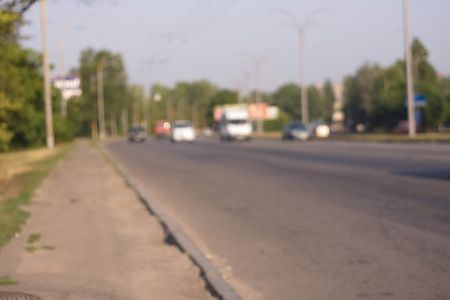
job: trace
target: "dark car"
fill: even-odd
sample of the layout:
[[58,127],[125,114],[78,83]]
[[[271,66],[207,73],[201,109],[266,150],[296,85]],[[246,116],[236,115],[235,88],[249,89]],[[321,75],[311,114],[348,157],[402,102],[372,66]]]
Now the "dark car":
[[286,124],[283,128],[282,133],[282,138],[283,140],[288,139],[297,139],[303,141],[305,141],[311,138],[310,132],[302,122],[298,121],[291,121]]
[[128,140],[131,142],[141,142],[145,141],[147,136],[146,133],[145,129],[141,126],[132,126],[134,127],[130,127],[128,131]]

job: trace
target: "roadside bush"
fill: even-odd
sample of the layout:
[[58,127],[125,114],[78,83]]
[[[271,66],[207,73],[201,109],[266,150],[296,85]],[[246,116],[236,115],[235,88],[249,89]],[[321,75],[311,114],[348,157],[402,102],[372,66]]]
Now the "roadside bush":
[[278,119],[274,120],[268,120],[264,121],[264,131],[269,131],[267,132],[274,131],[281,131],[284,125],[291,120],[290,116],[286,113],[285,112],[280,110]]
[[5,123],[0,123],[0,152],[5,152],[9,150],[10,142],[13,136],[13,133],[7,129],[7,124]]
[[76,132],[76,128],[72,121],[58,114],[54,114],[53,117],[53,122],[55,141],[57,143],[71,141],[74,139]]

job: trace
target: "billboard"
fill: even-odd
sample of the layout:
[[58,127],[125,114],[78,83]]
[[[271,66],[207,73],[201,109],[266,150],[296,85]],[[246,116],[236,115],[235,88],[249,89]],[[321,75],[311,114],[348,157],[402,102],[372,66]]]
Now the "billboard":
[[64,78],[60,76],[54,77],[51,81],[53,86],[54,86],[63,92],[62,93],[63,100],[67,101],[70,98],[74,96],[81,96],[82,92],[81,87],[81,79],[79,76],[75,75],[66,75]]
[[250,120],[257,120],[260,118],[263,120],[273,120],[278,119],[279,113],[279,108],[275,106],[270,106],[266,103],[262,103],[258,104],[254,103],[248,104],[229,104],[225,105],[217,106],[214,111],[214,118],[216,122],[220,121],[222,115],[222,111],[226,109],[244,109],[248,110],[249,114]]

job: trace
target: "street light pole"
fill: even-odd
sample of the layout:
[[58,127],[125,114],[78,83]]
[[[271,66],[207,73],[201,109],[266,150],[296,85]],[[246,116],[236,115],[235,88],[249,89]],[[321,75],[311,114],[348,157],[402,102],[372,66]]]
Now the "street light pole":
[[301,97],[302,120],[302,121],[306,126],[309,122],[309,110],[308,105],[307,86],[306,79],[305,56],[304,42],[305,38],[305,27],[298,27],[299,45],[299,62],[300,66],[299,67],[300,71]]
[[253,64],[254,66],[255,88],[255,102],[257,118],[256,120],[257,122],[257,134],[261,136],[264,132],[263,123],[263,119],[262,102],[260,90],[261,78],[261,69],[264,62],[267,62],[267,59],[263,56],[256,58],[250,54],[249,53],[245,53],[243,54],[247,55],[250,60]]
[[76,15],[76,16],[70,19],[66,24],[59,37],[59,56],[60,64],[60,78],[62,82],[61,90],[62,94],[61,109],[61,114],[64,118],[67,114],[67,100],[69,100],[65,98],[66,85],[66,81],[64,63],[64,40],[65,36],[71,27],[74,20],[78,15]]
[[44,81],[44,93],[45,107],[46,129],[46,142],[47,148],[51,150],[54,149],[54,140],[53,121],[52,114],[51,91],[49,71],[49,65],[47,44],[46,25],[46,19],[45,0],[40,0],[41,8],[41,19],[43,50],[43,59]]
[[302,118],[302,122],[307,126],[309,122],[309,112],[308,106],[307,85],[306,77],[305,56],[305,34],[307,26],[314,25],[311,21],[312,16],[315,15],[326,12],[330,12],[330,9],[324,8],[319,9],[314,11],[307,16],[304,23],[300,24],[295,16],[289,12],[279,8],[274,8],[269,10],[269,12],[274,13],[279,13],[284,15],[288,17],[289,21],[287,24],[283,24],[291,27],[296,30],[298,35],[299,41],[299,69],[301,92],[301,100]]
[[63,42],[65,32],[63,31],[60,36],[59,39],[59,44],[60,64],[60,79],[62,84],[61,89],[62,98],[61,101],[61,114],[64,118],[65,117],[67,113],[66,107],[65,90],[65,85],[66,77],[65,79],[64,60],[64,40]]
[[98,109],[99,131],[99,138],[100,140],[104,140],[106,136],[105,129],[104,108],[104,103],[103,82],[103,69],[106,63],[107,57],[103,56],[100,60],[99,64],[97,68],[97,81],[98,103]]
[[407,86],[407,93],[408,115],[408,131],[411,138],[415,137],[416,133],[416,127],[414,115],[414,109],[415,111],[414,102],[414,86],[412,74],[412,56],[411,51],[409,30],[408,7],[408,0],[403,0],[404,25],[404,33],[406,56],[406,64]]

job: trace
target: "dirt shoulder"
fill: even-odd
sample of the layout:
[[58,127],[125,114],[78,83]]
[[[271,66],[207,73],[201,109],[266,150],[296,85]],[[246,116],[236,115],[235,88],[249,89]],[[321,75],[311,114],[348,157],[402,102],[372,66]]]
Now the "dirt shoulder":
[[[207,299],[208,295],[198,269],[188,258],[175,247],[165,244],[163,231],[156,219],[151,216],[139,201],[134,193],[114,171],[96,149],[90,148],[87,142],[80,142],[75,149],[44,182],[32,200],[32,205],[25,207],[32,215],[22,229],[22,233],[3,247],[0,254],[0,277],[8,276],[19,284],[0,286],[0,291],[17,291],[29,293],[44,299]],[[32,235],[35,241],[29,240]]]

